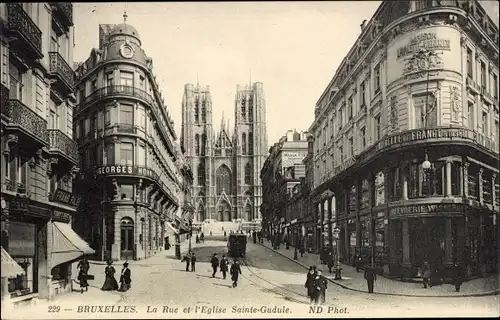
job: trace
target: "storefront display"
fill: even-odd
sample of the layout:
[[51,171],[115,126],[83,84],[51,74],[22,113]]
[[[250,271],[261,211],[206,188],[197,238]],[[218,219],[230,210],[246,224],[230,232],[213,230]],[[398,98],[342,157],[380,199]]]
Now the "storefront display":
[[36,226],[33,224],[23,222],[11,221],[9,224],[9,241],[7,250],[11,257],[21,266],[24,271],[23,274],[9,279],[9,291],[13,297],[25,295],[34,292],[35,278],[36,276],[34,263],[35,261],[35,239]]

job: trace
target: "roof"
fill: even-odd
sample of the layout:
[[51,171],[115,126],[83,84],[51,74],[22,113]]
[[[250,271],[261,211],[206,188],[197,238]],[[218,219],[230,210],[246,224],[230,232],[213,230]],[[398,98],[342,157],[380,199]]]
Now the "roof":
[[124,23],[115,26],[110,33],[110,37],[112,37],[118,35],[125,35],[133,37],[140,41],[140,37],[138,32],[136,28],[128,24]]

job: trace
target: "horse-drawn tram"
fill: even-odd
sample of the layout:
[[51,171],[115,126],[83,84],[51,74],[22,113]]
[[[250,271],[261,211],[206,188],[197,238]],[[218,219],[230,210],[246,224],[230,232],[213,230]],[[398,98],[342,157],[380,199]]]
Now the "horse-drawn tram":
[[228,247],[228,252],[229,256],[234,257],[244,257],[246,252],[247,236],[243,234],[230,234],[228,238],[227,249]]

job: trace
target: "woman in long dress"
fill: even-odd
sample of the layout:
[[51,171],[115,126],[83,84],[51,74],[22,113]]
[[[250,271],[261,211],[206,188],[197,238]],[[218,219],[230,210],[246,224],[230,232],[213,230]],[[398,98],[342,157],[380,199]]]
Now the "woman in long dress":
[[118,284],[114,276],[116,272],[115,268],[112,265],[112,261],[108,261],[107,263],[107,267],[105,269],[105,281],[101,289],[101,290],[108,291],[117,290],[118,288]]
[[89,285],[87,275],[88,277],[88,273],[90,266],[90,265],[86,257],[84,256],[82,260],[80,260],[77,266],[79,269],[78,279],[80,283],[81,292],[83,295],[84,288],[86,292],[87,290],[88,292],[88,287]]

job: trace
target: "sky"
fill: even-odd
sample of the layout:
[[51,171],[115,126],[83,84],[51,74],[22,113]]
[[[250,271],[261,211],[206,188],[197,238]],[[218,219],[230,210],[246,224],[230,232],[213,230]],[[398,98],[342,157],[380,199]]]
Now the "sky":
[[[156,2],[74,3],[75,44],[74,51],[74,62],[85,61],[89,56],[91,49],[98,46],[98,24],[122,24],[125,9],[128,15],[127,22],[138,30],[146,54],[153,59],[153,69],[168,110],[175,124],[176,133],[180,139],[182,94],[186,83],[210,85],[213,109],[213,124],[218,128],[222,114],[234,124],[234,101],[237,85],[260,81],[264,86],[267,112],[266,117],[269,146],[278,141],[289,129],[307,131],[313,121],[315,104],[333,76],[340,63],[360,34],[360,24],[365,19],[369,20],[382,1],[329,1],[309,2]],[[489,0],[485,5],[494,7],[498,17],[498,2]]]

